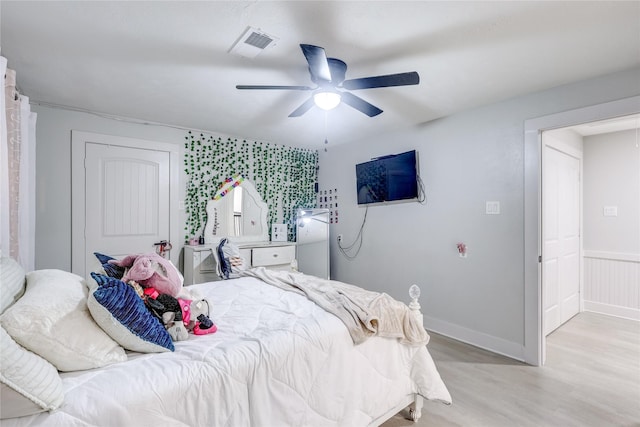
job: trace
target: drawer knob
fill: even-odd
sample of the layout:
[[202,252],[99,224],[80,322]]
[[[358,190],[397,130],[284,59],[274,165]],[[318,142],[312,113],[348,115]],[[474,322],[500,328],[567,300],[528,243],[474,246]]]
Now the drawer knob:
[[273,255],[274,259],[276,257],[278,257],[278,255],[279,254],[275,253]]

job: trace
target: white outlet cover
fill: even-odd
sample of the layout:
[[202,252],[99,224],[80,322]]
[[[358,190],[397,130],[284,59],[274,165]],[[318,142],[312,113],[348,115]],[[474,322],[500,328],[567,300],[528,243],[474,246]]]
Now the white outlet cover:
[[498,201],[486,201],[486,214],[489,215],[496,215],[500,214],[500,202]]
[[603,216],[608,217],[617,217],[618,215],[618,207],[616,206],[604,206],[603,209]]
[[272,241],[287,241],[288,237],[288,228],[287,224],[273,224],[272,227]]

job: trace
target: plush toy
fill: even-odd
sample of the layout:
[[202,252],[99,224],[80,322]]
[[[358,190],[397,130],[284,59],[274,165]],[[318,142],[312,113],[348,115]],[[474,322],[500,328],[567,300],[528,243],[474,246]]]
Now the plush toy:
[[204,299],[191,301],[189,322],[185,322],[187,329],[197,335],[202,335],[216,332],[218,327],[209,319],[209,305],[208,301]]
[[202,335],[212,333],[216,333],[217,329],[216,325],[206,316],[204,314],[200,314],[197,318],[199,320],[197,321],[193,331],[197,335]]
[[174,341],[179,341],[188,339],[188,332],[190,331],[197,335],[201,335],[216,332],[217,328],[209,318],[209,304],[205,299],[195,300],[191,300],[180,298],[176,298],[170,295],[158,293],[156,289],[152,288],[144,288],[145,302],[150,311],[162,322]]
[[178,296],[183,286],[183,278],[171,261],[164,258],[155,253],[147,253],[143,254],[135,254],[129,255],[120,260],[114,259],[108,260],[108,264],[126,268],[121,280],[126,283],[131,280],[135,281],[145,288],[151,287],[156,289],[160,294],[168,294],[174,297]]
[[183,313],[179,300],[167,294],[161,294],[155,300],[164,306],[164,311],[161,318],[164,324],[166,329],[174,342],[188,339],[188,332],[183,321]]

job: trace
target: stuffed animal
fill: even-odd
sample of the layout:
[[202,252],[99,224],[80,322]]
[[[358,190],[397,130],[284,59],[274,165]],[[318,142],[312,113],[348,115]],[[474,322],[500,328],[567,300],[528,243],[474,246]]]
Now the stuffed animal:
[[168,294],[174,297],[178,296],[183,286],[183,278],[171,261],[164,258],[155,253],[146,253],[144,254],[135,254],[129,255],[120,260],[114,259],[108,260],[108,264],[126,268],[125,272],[121,280],[126,283],[131,280],[135,281],[145,288],[151,287],[156,289],[160,294]]
[[162,322],[174,341],[179,341],[188,339],[188,332],[192,332],[197,335],[201,335],[216,332],[217,328],[209,318],[209,303],[205,299],[195,300],[191,300],[180,298],[176,298],[170,295],[158,293],[156,289],[147,287],[144,291],[146,304],[150,311]]
[[187,329],[197,335],[203,335],[216,332],[218,327],[209,319],[209,302],[205,299],[197,300],[191,301],[190,308],[190,315],[188,324],[185,322]]
[[210,317],[203,315],[205,314],[201,314],[196,318],[199,320],[197,321],[193,331],[197,335],[202,335],[211,333],[215,333],[217,330],[217,326],[208,318]]

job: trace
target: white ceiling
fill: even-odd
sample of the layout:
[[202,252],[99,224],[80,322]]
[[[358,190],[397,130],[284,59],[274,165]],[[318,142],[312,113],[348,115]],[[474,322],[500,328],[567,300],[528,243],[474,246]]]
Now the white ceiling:
[[[326,135],[332,144],[341,144],[370,135],[423,123],[459,111],[572,82],[640,66],[640,2],[482,1],[210,1],[117,2],[113,1],[32,2],[0,1],[2,54],[17,72],[19,89],[33,101],[257,140],[313,148],[322,147]],[[385,111],[372,119],[344,104],[327,114],[315,108],[298,118],[286,117],[311,94],[297,91],[239,91],[235,84],[311,85],[300,42],[324,47],[328,55],[348,62],[347,79],[417,70],[421,78],[420,85],[360,90],[355,93]],[[249,25],[277,38],[277,43],[252,60],[227,53]]]

